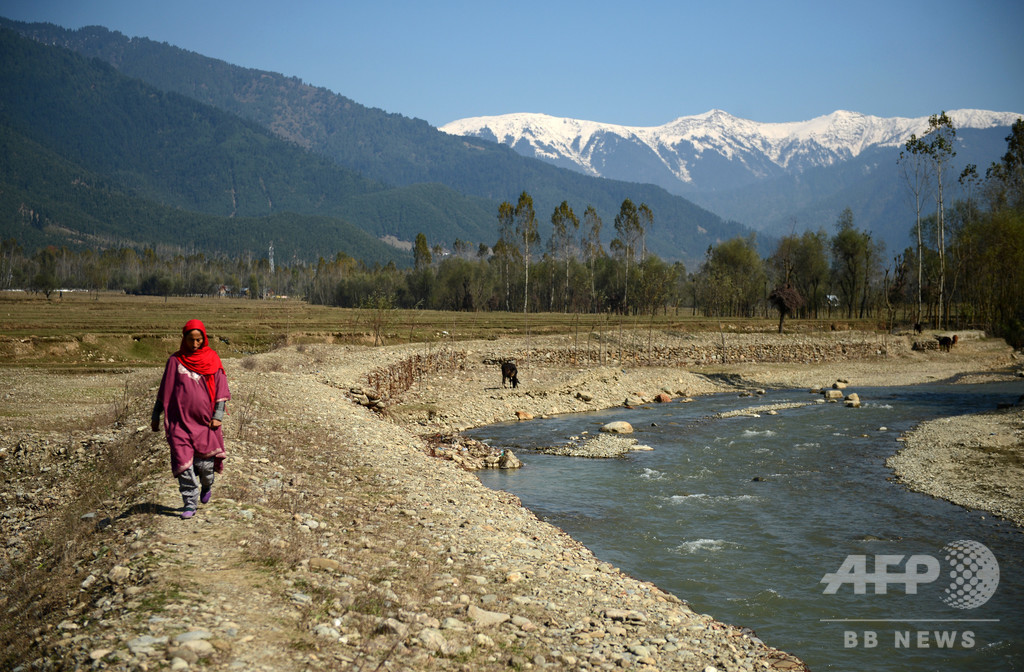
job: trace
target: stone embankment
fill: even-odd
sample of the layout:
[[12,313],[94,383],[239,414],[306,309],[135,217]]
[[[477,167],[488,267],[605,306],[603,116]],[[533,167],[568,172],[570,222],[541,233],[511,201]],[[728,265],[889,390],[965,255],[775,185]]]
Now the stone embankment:
[[540,347],[506,353],[486,355],[482,362],[498,365],[503,359],[522,359],[528,357],[534,363],[548,365],[589,365],[618,362],[622,350],[622,363],[649,366],[701,366],[761,362],[815,364],[889,356],[902,356],[912,348],[907,337],[849,332],[839,332],[812,336],[789,336],[769,334],[723,334],[720,339],[707,333],[673,336],[658,333],[655,343],[648,346],[639,338],[634,342],[626,341],[621,344],[611,336],[605,336],[606,343],[574,343],[564,347],[552,348]]

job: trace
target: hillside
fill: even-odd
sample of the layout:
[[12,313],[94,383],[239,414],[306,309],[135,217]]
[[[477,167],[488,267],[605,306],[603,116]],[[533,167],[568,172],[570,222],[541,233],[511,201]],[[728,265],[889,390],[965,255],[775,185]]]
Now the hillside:
[[[417,227],[406,218],[390,222],[399,238],[410,240],[422,229],[430,241],[449,244],[455,239],[492,244],[497,238],[497,204],[504,200],[514,202],[523,190],[532,194],[544,236],[549,213],[565,199],[580,214],[592,204],[606,222],[606,233],[624,198],[647,203],[655,214],[655,229],[649,239],[666,259],[698,260],[711,243],[750,232],[746,227],[729,222],[657,186],[589,177],[521,156],[507,148],[483,141],[451,137],[422,121],[368,108],[340,95],[279,74],[243,68],[143,38],[130,38],[97,26],[71,31],[47,24],[25,24],[0,19],[1,23],[43,43],[62,45],[115,66],[121,73],[140,79],[164,91],[176,92],[248,119],[303,148],[384,185],[442,184],[484,210],[485,216],[460,214],[449,228]],[[468,218],[477,229],[463,223]]]
[[341,251],[369,262],[406,261],[409,255],[376,240],[388,234],[411,240],[410,230],[477,238],[493,217],[489,202],[462,196],[441,185],[397,189],[366,178],[281,139],[256,124],[175,93],[160,91],[93,59],[87,59],[59,47],[47,47],[5,30],[0,31],[0,84],[6,96],[0,111],[0,133],[5,159],[0,170],[3,209],[0,213],[0,234],[27,244],[109,245],[116,244],[199,246],[215,253],[261,252],[274,239],[282,258],[314,259]]

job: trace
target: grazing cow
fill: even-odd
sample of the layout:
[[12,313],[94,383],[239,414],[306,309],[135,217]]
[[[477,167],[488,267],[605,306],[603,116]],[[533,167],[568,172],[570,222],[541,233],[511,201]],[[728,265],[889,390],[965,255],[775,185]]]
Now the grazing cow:
[[950,352],[952,347],[957,343],[958,339],[958,335],[953,335],[952,337],[944,336],[940,337],[936,337],[939,343],[939,349],[946,352]]
[[506,381],[509,381],[512,387],[516,388],[519,383],[517,375],[517,368],[514,362],[509,361],[501,363],[502,383],[502,388],[506,387]]

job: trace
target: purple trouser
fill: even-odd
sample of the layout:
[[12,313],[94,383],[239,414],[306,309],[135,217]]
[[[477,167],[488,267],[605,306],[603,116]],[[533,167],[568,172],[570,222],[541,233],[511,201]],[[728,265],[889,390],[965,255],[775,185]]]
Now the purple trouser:
[[177,476],[179,490],[186,510],[194,510],[198,508],[200,494],[200,490],[207,491],[213,487],[215,476],[215,458],[204,459],[197,456],[190,467]]

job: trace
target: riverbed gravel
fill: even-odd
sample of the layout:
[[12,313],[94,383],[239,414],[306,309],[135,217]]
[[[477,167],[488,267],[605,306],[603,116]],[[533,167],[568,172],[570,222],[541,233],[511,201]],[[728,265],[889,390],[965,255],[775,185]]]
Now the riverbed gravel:
[[[913,350],[913,337],[850,332],[789,337],[767,334],[665,336],[644,357],[615,359],[613,342],[584,352],[570,338],[554,337],[385,347],[301,345],[226,363],[233,396],[226,425],[229,458],[210,501],[193,520],[184,520],[162,439],[146,429],[148,404],[159,370],[125,370],[87,376],[0,368],[5,407],[0,455],[5,484],[2,491],[4,612],[24,615],[19,646],[6,637],[6,659],[14,669],[207,670],[489,670],[519,669],[772,670],[804,669],[800,660],[763,642],[743,624],[726,624],[690,609],[685,599],[621,572],[557,528],[541,521],[510,494],[490,490],[439,445],[457,445],[458,432],[481,424],[651,402],[660,394],[678,400],[723,390],[749,395],[764,387],[825,387],[842,378],[854,386],[911,384],[933,380],[1013,377],[1019,362],[1004,344],[978,336],[962,339],[952,353]],[[456,368],[418,374],[411,387],[371,409],[351,391],[369,386],[372,371],[401,367],[442,347],[459,351]],[[67,551],[58,562],[40,541],[72,513]],[[112,492],[91,487],[115,458],[130,477]],[[966,442],[990,425],[953,421],[939,442]],[[496,361],[516,358],[521,386],[503,389]],[[62,567],[63,574],[32,584],[31,565]],[[932,488],[933,467],[920,462],[921,481],[906,480],[911,487]],[[961,462],[956,478],[970,486],[977,472]],[[1021,460],[1020,432],[1004,451]],[[117,402],[120,390],[138,392],[139,402]],[[87,390],[106,389],[110,400],[97,403]],[[1010,506],[995,513],[1017,516]]]

